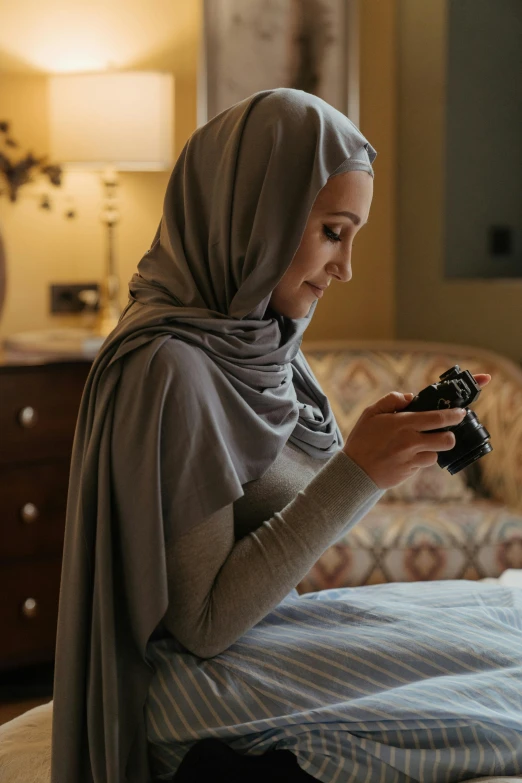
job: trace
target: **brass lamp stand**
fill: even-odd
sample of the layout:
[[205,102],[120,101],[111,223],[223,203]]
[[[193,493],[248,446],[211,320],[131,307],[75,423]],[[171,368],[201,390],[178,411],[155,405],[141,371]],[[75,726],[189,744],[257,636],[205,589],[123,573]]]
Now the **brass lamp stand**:
[[115,227],[119,221],[120,217],[116,192],[119,183],[117,173],[114,168],[107,168],[101,175],[101,180],[104,187],[104,201],[100,217],[106,228],[106,252],[105,275],[100,287],[99,307],[99,314],[95,329],[97,335],[105,337],[114,329],[118,322],[121,312],[119,297],[120,283],[116,269],[115,252]]

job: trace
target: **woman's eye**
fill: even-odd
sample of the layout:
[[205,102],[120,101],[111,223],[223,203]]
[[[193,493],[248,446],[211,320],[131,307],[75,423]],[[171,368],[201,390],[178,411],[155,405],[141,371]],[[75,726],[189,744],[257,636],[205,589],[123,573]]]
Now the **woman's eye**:
[[323,225],[323,231],[325,235],[330,241],[337,242],[341,241],[341,239],[340,235],[331,230],[331,229],[327,227],[329,226]]

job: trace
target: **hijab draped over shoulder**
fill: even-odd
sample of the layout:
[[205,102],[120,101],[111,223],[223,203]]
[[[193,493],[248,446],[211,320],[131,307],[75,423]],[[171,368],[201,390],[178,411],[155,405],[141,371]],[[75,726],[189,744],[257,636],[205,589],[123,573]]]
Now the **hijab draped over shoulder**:
[[[166,191],[162,218],[153,241],[130,282],[129,304],[92,365],[81,403],[72,456],[58,624],[54,697],[52,783],[150,783],[144,710],[152,670],[146,660],[146,645],[167,610],[166,545],[242,495],[242,485],[263,475],[289,440],[313,457],[327,459],[342,447],[342,437],[328,402],[299,347],[317,302],[305,318],[291,320],[270,311],[269,298],[297,251],[315,198],[330,176],[349,170],[371,170],[376,151],[345,116],[315,96],[296,90],[278,89],[260,92],[226,110],[190,136],[173,170]],[[137,371],[121,385],[122,369],[130,359]],[[126,424],[115,427],[115,405]],[[121,455],[115,471],[114,451]]]

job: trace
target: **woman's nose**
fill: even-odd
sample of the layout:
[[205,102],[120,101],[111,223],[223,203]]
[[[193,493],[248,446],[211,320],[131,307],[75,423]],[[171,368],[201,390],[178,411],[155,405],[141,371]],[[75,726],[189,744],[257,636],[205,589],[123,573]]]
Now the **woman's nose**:
[[351,261],[349,260],[347,264],[341,266],[340,272],[341,270],[340,278],[341,282],[349,282],[352,278],[352,272]]
[[330,270],[332,275],[341,282],[348,282],[352,279],[351,253],[347,253],[346,258],[339,261],[331,264]]

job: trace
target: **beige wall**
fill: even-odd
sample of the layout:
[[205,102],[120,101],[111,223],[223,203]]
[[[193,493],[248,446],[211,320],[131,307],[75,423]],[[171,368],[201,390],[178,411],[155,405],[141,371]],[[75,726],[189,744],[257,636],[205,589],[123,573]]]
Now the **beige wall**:
[[[48,0],[42,5],[33,0],[20,0],[3,9],[0,36],[0,114],[13,121],[13,134],[26,147],[42,154],[47,148],[46,73],[67,67],[67,60],[82,55],[85,69],[99,65],[102,57],[118,68],[155,68],[174,71],[176,82],[175,152],[179,152],[196,123],[196,85],[201,17],[200,0],[122,0],[103,6],[79,0],[72,16],[67,0]],[[374,201],[369,224],[356,239],[353,263],[354,276],[350,284],[333,286],[319,304],[306,339],[345,337],[393,337],[394,328],[396,116],[395,19],[396,0],[364,0],[361,4],[361,128],[378,151]],[[39,209],[24,187],[15,206],[0,198],[0,226],[8,251],[9,289],[0,334],[65,324],[81,324],[79,317],[51,317],[48,311],[48,287],[51,282],[96,281],[103,274],[104,234],[98,216],[101,191],[95,175],[69,174],[64,188],[54,191],[56,207],[52,214]],[[116,248],[122,284],[122,302],[126,300],[125,287],[138,261],[151,242],[159,220],[168,173],[124,174],[121,178],[122,221],[118,228]],[[68,195],[74,196],[79,218],[70,222],[60,216]],[[55,61],[58,53],[66,60]]]
[[444,280],[444,147],[445,125],[446,0],[399,0],[399,73],[398,132],[400,165],[398,183],[398,251],[396,300],[397,304],[397,336],[403,338],[426,339],[480,346],[497,351],[519,362],[522,358],[522,280]]
[[375,174],[374,196],[368,225],[359,233],[354,243],[352,262],[353,276],[349,284],[333,284],[318,305],[313,321],[306,333],[305,339],[355,338],[394,338],[395,304],[396,146],[396,0],[360,0],[360,128],[379,154],[374,164]]
[[[196,124],[196,85],[200,43],[201,9],[200,0],[128,0],[102,5],[77,0],[73,15],[66,0],[47,0],[42,4],[26,0],[2,8],[2,25],[0,29],[0,118],[11,119],[13,134],[24,150],[31,149],[39,156],[47,151],[46,73],[67,69],[68,58],[72,65],[84,64],[85,69],[111,64],[118,68],[167,70],[175,74],[175,152],[177,156]],[[62,188],[52,190],[55,206],[51,214],[38,208],[32,184],[20,190],[19,201],[12,205],[4,197],[0,198],[0,226],[8,256],[8,295],[0,327],[0,337],[16,331],[66,325],[82,325],[81,317],[49,315],[48,290],[50,282],[96,282],[103,273],[105,244],[102,224],[99,220],[101,189],[96,174],[69,173]],[[140,257],[148,248],[158,225],[168,173],[128,173],[121,175],[120,195],[122,219],[117,231],[116,249],[122,285],[122,304],[126,299],[126,286]],[[79,216],[70,222],[61,216],[68,196],[73,196]]]

